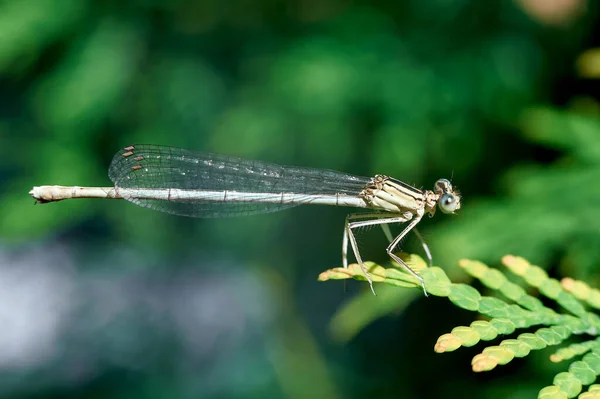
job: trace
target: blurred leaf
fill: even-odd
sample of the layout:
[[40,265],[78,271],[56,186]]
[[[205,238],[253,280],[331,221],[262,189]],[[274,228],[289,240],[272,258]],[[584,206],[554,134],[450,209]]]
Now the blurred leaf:
[[[57,71],[41,83],[36,94],[36,106],[42,124],[48,126],[54,136],[69,139],[83,135],[84,138],[109,116],[120,101],[124,100],[124,94],[134,75],[136,65],[140,56],[142,43],[136,28],[118,21],[108,19],[100,21],[91,35],[81,38]],[[72,134],[76,131],[77,135]]]
[[0,55],[0,71],[7,69],[12,64],[19,64],[19,68],[24,68],[36,62],[41,51],[59,37],[72,31],[76,22],[80,20],[86,12],[87,4],[86,0],[20,0],[18,1],[4,1],[0,3]]
[[522,124],[525,137],[535,142],[566,151],[578,161],[586,164],[591,163],[596,164],[600,162],[600,142],[597,137],[600,129],[600,120],[576,114],[543,107],[536,107],[526,111],[522,118]]
[[588,50],[587,50],[580,55],[577,61],[577,65],[579,73],[582,77],[593,79],[597,79],[600,78],[600,48],[593,48]]
[[339,115],[354,101],[358,99],[364,86],[361,73],[369,67],[365,63],[366,59],[351,45],[334,41],[325,38],[311,37],[290,48],[275,62],[270,85],[279,92],[281,99],[299,112],[308,116],[327,114]]

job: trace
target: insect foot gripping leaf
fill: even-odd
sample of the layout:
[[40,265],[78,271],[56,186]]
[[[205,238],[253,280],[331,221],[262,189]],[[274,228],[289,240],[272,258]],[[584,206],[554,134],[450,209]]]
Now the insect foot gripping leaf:
[[[400,258],[414,271],[423,278],[425,285],[428,294],[439,296],[446,296],[447,289],[451,282],[442,270],[436,267],[428,267],[426,262],[419,255],[401,253]],[[418,279],[396,263],[390,263],[389,267],[385,267],[371,262],[364,262],[366,271],[374,282],[386,284],[399,287],[416,288],[422,288],[422,283]],[[350,279],[362,281],[368,280],[359,264],[351,264],[346,268],[340,267],[327,270],[321,273],[318,278],[319,281]]]
[[[468,326],[459,326],[438,338],[433,350],[439,353],[454,351],[462,346],[471,347],[482,341],[491,341],[500,336],[512,335],[518,329],[536,329],[533,333],[527,332],[501,341],[498,345],[488,346],[472,359],[472,369],[476,372],[489,371],[514,359],[527,356],[530,352],[565,343],[572,335],[589,336],[589,340],[565,345],[549,357],[552,362],[566,361],[582,355],[581,360],[573,361],[567,371],[556,374],[553,384],[540,390],[537,398],[552,399],[559,398],[600,399],[600,385],[592,385],[600,373],[600,317],[596,313],[585,308],[600,309],[600,292],[585,283],[567,277],[560,282],[547,276],[545,271],[522,258],[511,255],[504,256],[502,262],[510,272],[522,279],[524,283],[537,289],[540,294],[553,301],[562,309],[560,313],[546,306],[537,298],[528,294],[523,287],[508,280],[505,274],[480,262],[464,259],[459,262],[460,267],[488,288],[499,293],[503,299],[484,295],[469,285],[452,283],[441,268],[429,267],[416,255],[404,255],[403,259],[423,277],[428,294],[447,298],[458,307],[481,313],[487,320],[476,320]],[[395,267],[386,268],[372,263],[366,263],[367,270],[372,276],[373,281],[400,287],[420,287],[419,280]],[[346,279],[366,280],[359,265],[351,265],[348,269],[338,268],[325,271],[319,276],[319,280]],[[582,392],[584,386],[589,386],[588,392]]]

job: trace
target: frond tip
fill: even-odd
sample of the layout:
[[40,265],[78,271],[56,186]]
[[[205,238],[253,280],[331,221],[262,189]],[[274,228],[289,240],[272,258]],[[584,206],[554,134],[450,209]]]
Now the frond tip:
[[[451,286],[456,285],[452,283],[443,270],[438,267],[428,267],[427,263],[418,255],[402,253],[399,256],[409,267],[423,278],[425,285],[428,294],[445,297],[451,294]],[[421,282],[396,263],[391,263],[389,267],[384,267],[373,262],[364,262],[365,267],[373,282],[386,284],[394,286],[410,288],[421,288]],[[348,279],[353,279],[361,281],[366,281],[366,277],[358,264],[351,264],[346,268],[340,267],[327,270],[321,273],[318,278],[318,281],[322,281]],[[461,293],[460,290],[455,290],[452,294],[458,297],[464,296],[469,297],[465,292]],[[465,285],[462,291],[472,288]]]

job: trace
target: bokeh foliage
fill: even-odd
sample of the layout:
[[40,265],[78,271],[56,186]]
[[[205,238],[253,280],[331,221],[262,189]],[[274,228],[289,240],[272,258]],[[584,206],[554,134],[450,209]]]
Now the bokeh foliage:
[[[313,208],[255,217],[219,221],[176,218],[109,201],[74,201],[34,207],[27,193],[33,185],[108,185],[107,166],[116,149],[134,143],[166,144],[291,164],[328,168],[363,175],[388,174],[425,189],[440,177],[451,177],[464,196],[460,215],[424,221],[421,228],[439,264],[453,280],[469,279],[455,265],[461,257],[493,262],[511,252],[598,287],[599,232],[597,208],[600,111],[597,100],[598,54],[594,52],[598,4],[581,0],[540,2],[524,0],[427,0],[395,2],[324,0],[190,1],[136,0],[125,3],[87,0],[3,0],[0,5],[0,239],[7,250],[58,242],[77,251],[76,266],[99,264],[117,245],[167,258],[174,269],[195,251],[209,264],[219,253],[233,254],[237,266],[222,269],[222,274],[237,277],[242,269],[266,280],[290,314],[265,335],[273,371],[257,367],[249,357],[229,363],[241,376],[262,370],[258,382],[233,390],[235,378],[221,370],[218,393],[231,397],[306,397],[310,394],[346,397],[496,396],[509,391],[513,397],[526,397],[554,372],[544,369],[545,359],[533,357],[521,366],[531,371],[531,381],[519,380],[517,375],[488,385],[453,366],[461,359],[434,360],[429,339],[455,324],[462,315],[447,311],[434,299],[420,299],[414,290],[382,289],[377,299],[364,292],[356,296],[314,281],[319,271],[339,265],[344,210]],[[364,258],[385,262],[384,237],[376,231],[360,234]],[[155,381],[166,397],[183,394],[180,379]],[[131,383],[129,396],[150,397],[152,383],[142,379]],[[349,343],[342,347],[333,345],[325,330],[332,316],[334,336]],[[307,356],[300,362],[290,343],[296,339]],[[303,380],[298,370],[321,370]],[[379,343],[387,339],[395,345],[384,350]],[[430,376],[447,375],[432,386]],[[132,267],[148,267],[139,260]]]

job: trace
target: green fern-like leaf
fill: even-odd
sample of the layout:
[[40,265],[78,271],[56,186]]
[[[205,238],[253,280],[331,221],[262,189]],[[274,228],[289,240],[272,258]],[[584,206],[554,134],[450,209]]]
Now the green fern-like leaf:
[[[498,297],[485,296],[472,286],[451,282],[441,267],[428,267],[419,256],[402,254],[403,260],[423,278],[428,293],[435,296],[446,297],[455,305],[466,310],[477,311],[488,319],[474,321],[468,326],[459,326],[440,336],[433,349],[438,353],[451,352],[463,347],[471,347],[482,341],[491,341],[501,336],[508,336],[523,328],[536,330],[503,339],[499,344],[486,347],[472,359],[471,365],[474,372],[490,371],[499,365],[504,365],[516,358],[522,358],[534,351],[563,344],[574,335],[587,334],[596,338],[600,329],[600,317],[586,308],[600,309],[600,291],[590,287],[585,283],[568,278],[558,281],[549,277],[545,271],[522,258],[510,255],[504,256],[502,262],[510,272],[519,277],[528,285],[537,289],[540,294],[556,302],[564,311],[558,312],[546,306],[537,298],[531,295],[521,286],[512,282],[499,270],[491,268],[481,262],[464,259],[459,262],[459,266],[489,289],[497,292]],[[552,385],[539,390],[538,398],[550,399],[561,398],[600,399],[600,385],[592,385],[600,374],[600,337],[587,341],[571,344],[558,349],[549,357],[552,362],[562,362],[582,356],[580,360],[572,361],[567,371],[556,374]],[[374,282],[400,287],[422,287],[417,279],[395,264],[387,268],[373,263],[365,263]],[[346,269],[339,268],[329,270],[319,275],[319,280],[346,279],[366,280],[361,268],[355,264]],[[590,385],[589,390],[582,393],[583,387]]]

